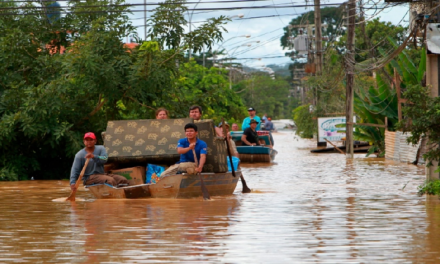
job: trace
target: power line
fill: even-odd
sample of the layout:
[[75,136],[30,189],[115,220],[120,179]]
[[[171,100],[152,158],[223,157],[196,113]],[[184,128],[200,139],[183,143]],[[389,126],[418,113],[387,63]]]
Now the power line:
[[[40,9],[49,8],[53,10],[65,8],[67,9],[76,8],[91,8],[100,7],[98,8],[107,7],[126,7],[143,6],[146,4],[133,4],[111,5],[89,5],[69,6],[65,6],[39,7],[35,6],[9,7],[1,7],[0,10],[14,10],[35,9]],[[282,6],[270,5],[266,5],[264,6],[260,6],[244,7],[246,6],[238,7],[227,7],[205,8],[196,8],[184,10],[180,9],[174,9],[170,11],[206,11],[229,10],[252,9],[270,9],[275,7],[278,8],[306,7],[308,7],[311,5],[286,5]],[[323,4],[320,6],[330,6],[341,5],[341,3],[336,4]],[[129,10],[129,12],[135,12],[140,10]],[[126,10],[121,12],[127,12]],[[115,10],[111,10],[112,12]]]

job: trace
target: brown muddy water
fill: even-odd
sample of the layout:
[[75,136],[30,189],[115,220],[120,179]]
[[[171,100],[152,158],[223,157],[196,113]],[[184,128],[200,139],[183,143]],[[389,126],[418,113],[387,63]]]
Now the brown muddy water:
[[55,198],[68,197],[70,190],[67,181],[46,181],[0,182],[0,263],[247,263],[440,263],[440,203],[437,197],[417,197],[417,186],[424,182],[424,168],[375,158],[366,158],[360,154],[348,161],[342,154],[311,154],[310,149],[316,146],[316,142],[297,138],[292,130],[274,134],[278,155],[274,164],[243,165],[244,176],[253,193],[241,194],[242,185],[238,184],[234,195],[227,197],[215,197],[210,202],[199,199],[94,200],[90,192],[81,187],[76,196],[86,200],[82,202],[52,202]]

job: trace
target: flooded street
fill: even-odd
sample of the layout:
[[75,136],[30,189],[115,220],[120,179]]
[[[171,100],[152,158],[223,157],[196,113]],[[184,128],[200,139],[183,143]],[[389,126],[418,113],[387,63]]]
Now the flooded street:
[[233,196],[215,197],[210,201],[196,199],[95,200],[89,191],[81,187],[76,196],[86,200],[82,202],[52,202],[56,198],[67,197],[70,192],[68,181],[46,181],[0,182],[0,263],[196,263],[436,263],[440,263],[440,203],[437,197],[417,197],[417,188],[425,179],[423,166],[417,166],[375,158],[365,158],[365,154],[357,154],[353,160],[348,160],[341,154],[314,154],[309,151],[316,146],[316,141],[297,138],[292,130],[274,134],[275,146],[279,153],[273,164],[243,164],[243,174],[253,193],[241,194],[242,185],[239,183]]

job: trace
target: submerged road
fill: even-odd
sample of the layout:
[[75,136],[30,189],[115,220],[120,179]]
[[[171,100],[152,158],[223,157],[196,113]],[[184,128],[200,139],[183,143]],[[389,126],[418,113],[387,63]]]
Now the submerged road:
[[52,202],[56,198],[69,196],[70,190],[67,181],[0,182],[0,263],[211,263],[440,263],[440,203],[438,197],[417,197],[417,187],[424,182],[424,167],[390,161],[377,158],[365,158],[363,154],[357,154],[354,159],[348,160],[341,154],[314,154],[309,151],[316,146],[316,142],[298,138],[291,129],[274,134],[275,146],[279,153],[273,164],[242,164],[243,174],[252,193],[242,195],[240,182],[233,196],[225,197],[214,197],[210,202],[199,199],[180,200],[166,199],[124,200],[95,200],[89,192],[81,187],[76,196],[85,202]]

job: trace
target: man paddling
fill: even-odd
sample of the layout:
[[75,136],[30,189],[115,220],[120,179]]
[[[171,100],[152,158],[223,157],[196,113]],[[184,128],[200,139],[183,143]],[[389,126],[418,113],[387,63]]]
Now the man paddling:
[[79,151],[76,155],[71,169],[70,184],[72,191],[76,191],[75,184],[85,163],[86,159],[90,159],[87,167],[84,174],[83,179],[83,184],[86,185],[105,183],[111,184],[113,186],[117,186],[121,184],[128,184],[128,180],[124,177],[119,175],[111,174],[106,174],[104,170],[104,165],[107,161],[108,156],[105,148],[101,145],[96,145],[97,142],[95,134],[92,132],[87,132],[84,136],[83,141],[85,148]]

